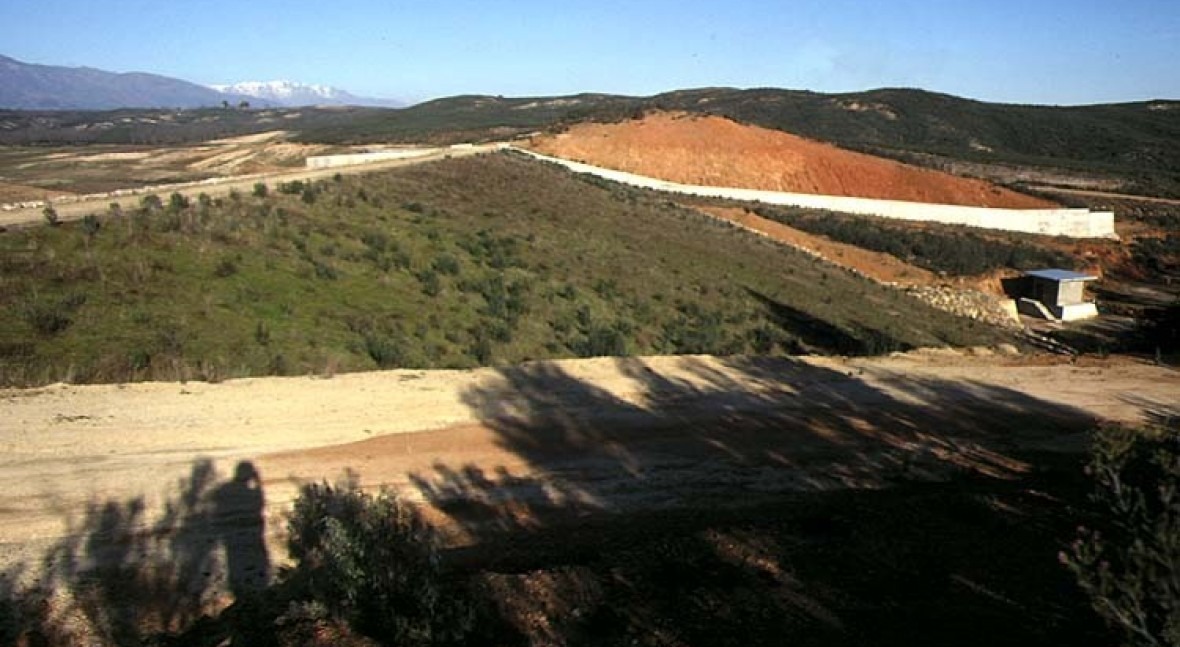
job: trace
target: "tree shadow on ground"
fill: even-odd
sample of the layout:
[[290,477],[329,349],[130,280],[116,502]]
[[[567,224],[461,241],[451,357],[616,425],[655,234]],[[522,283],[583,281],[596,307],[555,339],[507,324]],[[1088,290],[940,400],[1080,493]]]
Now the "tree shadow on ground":
[[261,478],[252,462],[239,461],[231,478],[221,480],[211,460],[199,460],[166,498],[161,510],[150,509],[144,496],[123,500],[94,501],[86,506],[79,518],[68,520],[64,535],[44,556],[41,564],[20,566],[4,576],[7,631],[31,644],[69,644],[134,645],[166,641],[165,637],[187,631],[209,614],[219,612],[230,604],[247,602],[271,581],[271,562],[264,543],[263,493]]
[[684,357],[655,363],[630,357],[613,361],[630,386],[608,390],[556,363],[540,363],[500,369],[500,383],[470,388],[463,399],[506,448],[527,462],[529,474],[439,463],[431,471],[410,475],[415,489],[475,541],[451,557],[484,573],[486,592],[518,632],[533,642],[559,644],[769,644],[783,642],[854,644],[1037,643],[1102,635],[1055,556],[1074,528],[1075,483],[1060,475],[1080,473],[1081,450],[1095,421],[1089,414],[995,385],[937,379],[899,369],[844,369],[841,364],[785,359]]

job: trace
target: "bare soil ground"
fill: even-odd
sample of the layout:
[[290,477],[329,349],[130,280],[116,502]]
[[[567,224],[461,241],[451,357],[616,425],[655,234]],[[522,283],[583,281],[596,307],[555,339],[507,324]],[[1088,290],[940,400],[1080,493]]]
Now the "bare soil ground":
[[54,196],[102,192],[151,184],[202,180],[213,177],[273,172],[303,167],[305,157],[336,150],[329,146],[297,144],[287,141],[290,134],[282,130],[259,134],[229,138],[182,146],[100,145],[40,148],[20,147],[0,147],[0,182],[12,183],[12,189],[3,193],[3,203],[43,199],[47,191]]
[[568,132],[533,138],[529,147],[542,153],[681,183],[961,205],[1010,208],[1043,208],[1057,206],[1046,200],[1024,195],[978,180],[966,179],[842,149],[775,130],[743,125],[720,117],[668,113],[649,115],[641,120],[615,124],[584,123],[571,127]]
[[[382,161],[322,169],[306,169],[303,157],[310,149],[301,145],[278,144],[283,147],[298,146],[299,153],[283,153],[298,157],[298,165],[266,166],[266,171],[249,173],[242,169],[258,167],[241,164],[245,159],[254,159],[255,153],[244,151],[217,154],[228,155],[230,159],[201,158],[201,163],[228,164],[228,168],[237,168],[229,175],[214,174],[210,180],[194,181],[186,175],[181,183],[173,184],[146,185],[129,181],[125,175],[119,185],[134,189],[131,194],[115,196],[95,195],[74,196],[61,193],[48,197],[61,200],[52,204],[61,221],[78,220],[89,214],[102,214],[115,202],[125,210],[137,207],[144,195],[154,194],[167,198],[173,191],[194,200],[202,193],[214,198],[223,197],[235,191],[246,196],[258,181],[270,185],[279,182],[305,181],[329,178],[337,174],[346,175],[371,172],[440,160],[446,157],[458,157],[481,154],[492,150],[494,146],[479,146],[462,149],[442,148],[433,154],[407,159]],[[30,225],[44,222],[43,207],[29,207],[0,211],[0,227]],[[29,199],[40,199],[47,196],[34,197]]]
[[[198,528],[167,528],[213,546],[237,528],[262,523],[268,549],[259,558],[281,563],[284,517],[301,484],[350,476],[366,487],[390,486],[421,505],[456,547],[525,530],[556,527],[571,521],[685,507],[723,508],[757,503],[792,493],[887,487],[900,480],[935,480],[968,472],[1004,479],[1030,471],[1027,452],[1080,452],[1094,420],[1156,421],[1180,413],[1180,372],[1126,359],[1086,360],[1073,364],[1053,358],[1007,356],[987,351],[930,350],[883,358],[724,359],[708,357],[602,358],[469,371],[394,371],[315,377],[251,379],[219,383],[154,383],[94,386],[63,385],[0,392],[0,570],[32,577],[62,545],[87,548],[77,561],[100,566],[112,537],[109,517],[148,532],[181,503],[198,508],[208,496],[208,515]],[[219,506],[219,495],[239,482],[233,474],[257,474],[258,509]],[[225,575],[212,568],[200,575],[221,585]]]
[[29,185],[0,182],[0,204],[41,200],[50,200],[71,195],[71,193]]

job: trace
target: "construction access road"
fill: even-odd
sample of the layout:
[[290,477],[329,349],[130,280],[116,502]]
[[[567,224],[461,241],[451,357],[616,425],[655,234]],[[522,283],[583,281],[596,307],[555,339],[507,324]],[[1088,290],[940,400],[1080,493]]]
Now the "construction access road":
[[[90,214],[100,215],[108,211],[112,203],[125,210],[137,207],[145,195],[157,195],[166,200],[171,193],[178,193],[190,199],[196,199],[201,193],[217,199],[234,193],[249,194],[256,183],[275,184],[282,182],[311,181],[329,178],[338,174],[345,175],[368,173],[435,161],[451,157],[462,157],[486,153],[502,148],[499,144],[436,148],[424,155],[405,159],[385,160],[326,168],[289,170],[232,176],[201,181],[149,186],[110,194],[67,196],[51,201],[54,211],[61,222],[81,219]],[[0,227],[16,227],[45,223],[44,205],[0,209]]]
[[[1140,361],[1116,358],[1071,363],[1057,358],[1015,356],[981,351],[930,350],[879,358],[728,359],[702,356],[572,360],[463,371],[389,371],[338,375],[234,380],[222,383],[148,383],[117,385],[59,385],[0,393],[0,571],[31,577],[66,552],[76,564],[101,563],[106,545],[143,531],[158,541],[170,533],[214,548],[238,531],[263,537],[266,549],[256,554],[268,564],[282,563],[285,518],[302,484],[350,478],[367,488],[389,487],[420,506],[454,546],[474,545],[495,535],[647,510],[745,505],[793,493],[865,488],[972,473],[1006,480],[1027,472],[1043,452],[1082,452],[1096,420],[1166,423],[1180,412],[1180,372]],[[202,572],[218,587],[219,570],[209,567]],[[225,491],[245,494],[228,506]]]

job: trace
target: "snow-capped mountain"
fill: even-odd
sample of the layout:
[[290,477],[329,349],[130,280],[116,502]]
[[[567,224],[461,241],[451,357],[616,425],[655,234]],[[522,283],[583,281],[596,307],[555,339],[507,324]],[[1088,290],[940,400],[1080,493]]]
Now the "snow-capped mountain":
[[220,85],[209,86],[220,92],[248,96],[289,107],[321,105],[347,105],[393,107],[404,105],[399,101],[359,97],[337,88],[323,85],[302,83],[283,80],[273,81],[250,81]]
[[[85,67],[68,67],[27,63],[0,55],[0,108],[32,110],[105,110],[128,107],[134,108],[179,107],[184,108],[221,106],[225,102],[236,105],[247,97],[219,92],[207,87],[178,79],[148,73],[116,73]],[[260,104],[270,103],[259,99]]]

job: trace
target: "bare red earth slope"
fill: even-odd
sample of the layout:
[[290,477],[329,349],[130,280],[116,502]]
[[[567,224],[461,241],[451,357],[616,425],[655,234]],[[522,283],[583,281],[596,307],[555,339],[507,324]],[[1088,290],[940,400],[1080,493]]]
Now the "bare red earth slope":
[[564,133],[536,137],[529,146],[541,153],[680,183],[960,205],[1013,208],[1045,208],[1058,206],[1048,201],[1007,190],[980,180],[968,179],[847,150],[780,131],[743,125],[721,117],[688,115],[681,113],[656,113],[639,120],[613,124],[588,123],[576,125]]

